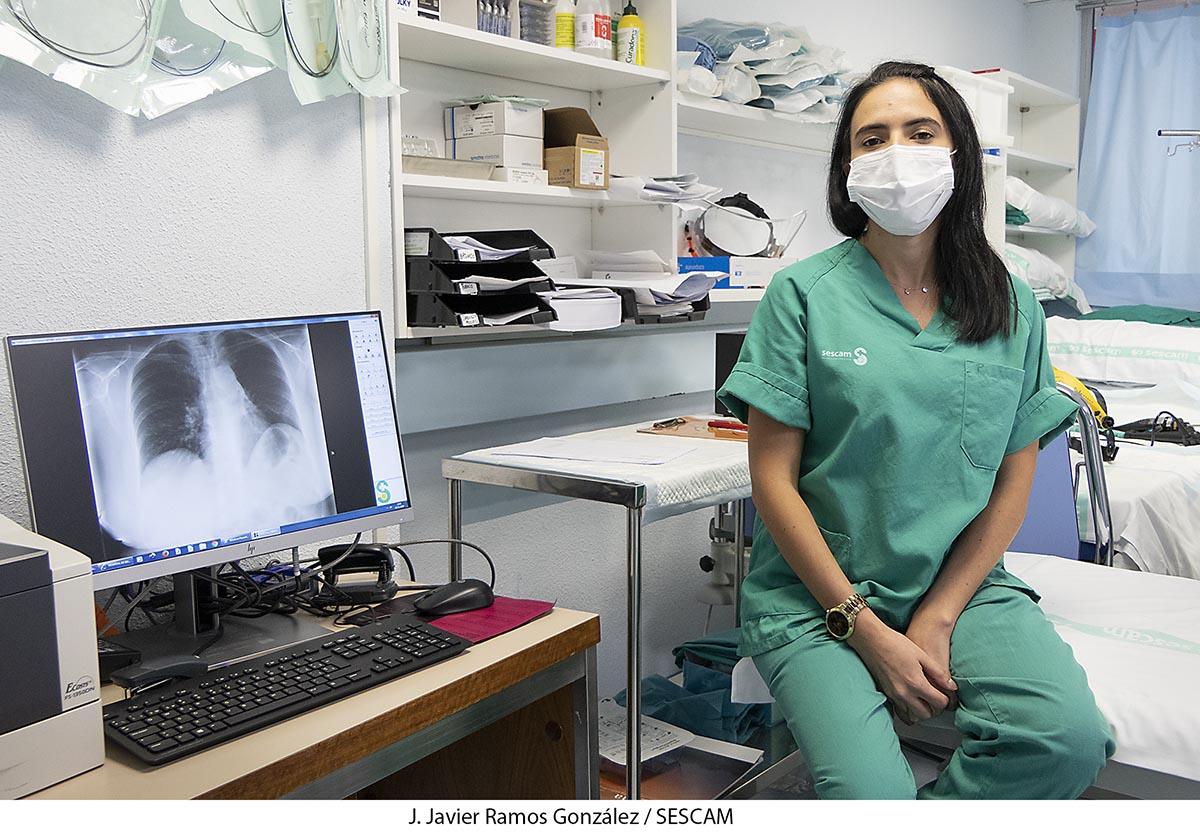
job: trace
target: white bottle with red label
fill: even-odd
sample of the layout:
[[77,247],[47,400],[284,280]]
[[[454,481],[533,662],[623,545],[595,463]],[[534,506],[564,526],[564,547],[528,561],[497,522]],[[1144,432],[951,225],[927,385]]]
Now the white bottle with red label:
[[611,21],[607,0],[578,0],[576,7],[575,22],[575,52],[601,58],[613,59],[613,47]]

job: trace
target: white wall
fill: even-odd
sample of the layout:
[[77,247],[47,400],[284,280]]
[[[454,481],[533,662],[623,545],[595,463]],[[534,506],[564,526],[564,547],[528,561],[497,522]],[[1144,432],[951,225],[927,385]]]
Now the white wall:
[[1080,71],[1080,55],[1083,45],[1081,33],[1081,17],[1085,14],[1075,10],[1075,0],[1046,0],[1026,7],[1025,35],[1020,72],[1033,79],[1075,95],[1079,95]]
[[[281,72],[274,72],[152,122],[132,119],[27,68],[9,61],[0,77],[0,277],[0,332],[4,335],[364,308],[366,299],[359,113],[358,98],[346,97],[301,109]],[[0,356],[0,513],[27,524],[28,517],[5,359]]]

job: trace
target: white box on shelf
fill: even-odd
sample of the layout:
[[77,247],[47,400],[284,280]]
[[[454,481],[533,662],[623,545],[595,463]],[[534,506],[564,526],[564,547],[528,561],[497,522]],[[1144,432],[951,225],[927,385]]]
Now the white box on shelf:
[[447,139],[447,156],[452,159],[494,163],[499,166],[510,168],[530,168],[539,170],[543,168],[543,141],[537,138],[500,134],[491,136],[471,137],[459,139]]
[[547,186],[548,182],[548,175],[546,170],[520,167],[514,168],[502,166],[496,168],[493,172],[491,178],[494,181]]
[[936,71],[958,91],[971,110],[982,146],[1009,147],[1013,142],[1008,121],[1008,96],[1012,89],[1007,83],[990,77],[948,66],[939,66]]
[[504,134],[539,138],[543,138],[543,108],[505,101],[445,107],[444,113],[444,138],[449,139]]

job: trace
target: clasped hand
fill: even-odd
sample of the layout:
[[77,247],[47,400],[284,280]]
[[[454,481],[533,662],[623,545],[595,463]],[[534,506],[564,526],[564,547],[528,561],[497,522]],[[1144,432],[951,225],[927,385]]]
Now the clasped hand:
[[850,641],[878,685],[892,704],[897,716],[911,724],[932,718],[957,704],[957,686],[949,672],[949,633],[918,623],[911,625],[907,635],[893,630],[877,618],[872,616],[867,624],[861,624]]

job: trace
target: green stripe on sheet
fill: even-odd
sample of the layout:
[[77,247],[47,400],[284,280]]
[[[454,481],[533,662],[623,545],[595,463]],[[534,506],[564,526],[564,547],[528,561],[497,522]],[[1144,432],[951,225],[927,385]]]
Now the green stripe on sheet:
[[1161,632],[1127,627],[1103,627],[1075,622],[1057,615],[1047,613],[1048,620],[1055,625],[1067,627],[1083,634],[1112,639],[1133,644],[1200,655],[1200,644]]
[[1107,346],[1075,342],[1048,342],[1048,349],[1051,354],[1071,354],[1087,356],[1120,358],[1125,359],[1168,360],[1200,365],[1200,351],[1191,351],[1150,347]]

